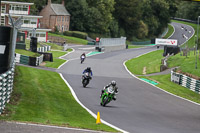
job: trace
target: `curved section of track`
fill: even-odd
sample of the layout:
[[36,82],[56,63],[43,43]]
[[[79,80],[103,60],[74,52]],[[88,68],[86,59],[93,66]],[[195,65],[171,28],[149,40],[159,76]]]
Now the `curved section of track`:
[[[124,61],[138,56],[151,51],[157,50],[156,47],[147,47],[145,48],[131,49],[125,50],[106,53],[93,56],[87,58],[83,64],[80,64],[80,60],[72,60],[67,63],[60,68],[59,71],[68,82],[73,89],[82,104],[96,114],[97,112],[101,112],[101,118],[106,121],[120,128],[129,132],[136,133],[199,133],[200,129],[199,122],[200,124],[200,106],[174,96],[167,93],[155,87],[137,79],[131,76],[126,70],[123,65]],[[100,100],[99,96],[102,88],[112,80],[116,80],[119,88],[119,94],[116,101],[112,101],[107,107],[100,106]],[[83,88],[81,82],[81,75],[83,70],[89,66],[92,68],[94,76],[87,88]],[[170,38],[178,39],[180,43],[184,42],[184,38],[178,37],[179,31],[178,25],[172,23],[175,28],[175,34]],[[71,56],[77,57],[76,53],[82,53],[81,49],[76,48],[76,50]]]

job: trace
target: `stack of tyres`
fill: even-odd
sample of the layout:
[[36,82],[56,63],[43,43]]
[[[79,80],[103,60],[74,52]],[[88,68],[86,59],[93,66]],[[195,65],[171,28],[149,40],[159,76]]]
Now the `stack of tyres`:
[[12,27],[4,26],[0,26],[0,74],[1,74],[7,71],[10,67],[12,63],[12,61],[11,63],[13,57],[12,57],[14,54],[12,50],[13,46],[12,45],[12,31],[13,31]]

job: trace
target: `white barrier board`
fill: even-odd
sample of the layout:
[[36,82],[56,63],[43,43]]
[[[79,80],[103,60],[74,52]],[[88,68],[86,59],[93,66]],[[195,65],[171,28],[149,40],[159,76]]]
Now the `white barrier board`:
[[177,43],[178,41],[174,39],[162,39],[156,38],[155,44],[158,45],[164,45],[177,46]]

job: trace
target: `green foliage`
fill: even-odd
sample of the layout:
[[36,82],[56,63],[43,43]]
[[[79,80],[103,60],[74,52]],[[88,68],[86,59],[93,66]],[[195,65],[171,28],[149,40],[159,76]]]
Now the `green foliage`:
[[170,18],[169,5],[165,0],[144,0],[143,9],[143,18],[144,22],[148,25],[149,31],[148,36],[157,36],[164,31],[165,27],[167,27],[168,23],[170,22]]
[[141,39],[147,37],[148,33],[148,28],[146,24],[141,20],[140,23],[138,30],[137,38]]
[[142,8],[142,2],[139,0],[116,0],[115,9],[114,15],[119,24],[120,28],[120,29],[124,29],[126,35],[129,40],[132,36],[136,36],[139,26],[142,14],[141,6]]
[[88,35],[88,34],[83,32],[77,31],[66,31],[62,34],[66,36],[71,36],[79,38],[86,39]]
[[187,19],[194,20],[196,21],[198,16],[199,16],[200,12],[200,7],[199,9],[200,5],[200,2],[183,1],[182,1],[180,2],[179,2],[178,6],[178,10],[176,14],[176,17],[183,18]]

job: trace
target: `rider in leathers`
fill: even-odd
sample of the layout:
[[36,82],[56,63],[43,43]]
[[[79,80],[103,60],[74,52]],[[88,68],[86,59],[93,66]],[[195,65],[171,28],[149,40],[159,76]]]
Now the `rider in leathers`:
[[[101,98],[103,93],[104,93],[104,90],[111,86],[113,87],[114,91],[115,94],[119,94],[118,93],[118,87],[116,85],[116,81],[112,80],[114,81],[110,81],[112,82],[106,86],[105,86],[101,92],[100,98]],[[115,96],[114,94],[113,100],[116,100],[116,95]]]

